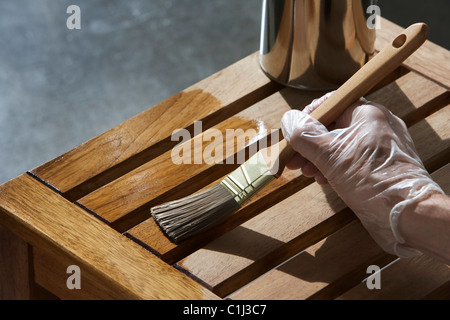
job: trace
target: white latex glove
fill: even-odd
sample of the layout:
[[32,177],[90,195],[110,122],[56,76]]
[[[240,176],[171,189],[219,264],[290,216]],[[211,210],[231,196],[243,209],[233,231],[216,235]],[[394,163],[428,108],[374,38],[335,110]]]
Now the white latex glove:
[[302,111],[294,110],[289,111],[282,117],[282,130],[285,138],[297,153],[288,164],[288,168],[295,169],[301,168],[304,175],[316,178],[317,182],[323,184],[328,182],[331,186],[357,216],[376,242],[387,252],[402,257],[410,257],[421,253],[413,249],[402,245],[405,241],[398,230],[398,218],[406,206],[414,205],[432,192],[444,192],[430,177],[418,155],[413,142],[403,121],[382,106],[363,99],[353,105],[328,129],[308,115],[329,97],[330,93],[314,101]]

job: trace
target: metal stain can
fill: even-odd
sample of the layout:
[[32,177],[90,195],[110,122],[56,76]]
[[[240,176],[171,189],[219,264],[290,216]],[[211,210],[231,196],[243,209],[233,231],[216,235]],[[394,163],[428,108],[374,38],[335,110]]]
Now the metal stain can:
[[264,72],[272,79],[284,85],[301,89],[318,90],[331,90],[340,86],[370,59],[376,53],[374,48],[376,29],[368,25],[368,15],[366,11],[369,5],[373,6],[376,1],[352,0],[264,0],[263,4],[260,49],[260,64]]

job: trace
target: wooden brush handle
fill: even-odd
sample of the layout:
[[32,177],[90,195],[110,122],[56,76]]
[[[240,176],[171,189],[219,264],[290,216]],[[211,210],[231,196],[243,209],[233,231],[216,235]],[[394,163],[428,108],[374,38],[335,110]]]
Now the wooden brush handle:
[[386,76],[395,70],[401,63],[421,46],[427,38],[428,34],[428,26],[423,23],[416,23],[407,28],[388,45],[360,69],[349,79],[332,95],[319,107],[310,114],[312,116],[326,126],[330,125],[334,121],[345,111],[345,109],[362,97],[380,81]]
[[[360,69],[340,87],[323,103],[315,110],[310,115],[326,126],[330,125],[333,122],[352,104],[362,97],[380,81],[386,76],[395,70],[407,58],[421,46],[426,41],[428,34],[428,26],[423,23],[416,23],[407,28],[388,45]],[[280,176],[289,160],[296,153],[286,141],[281,141],[279,147],[280,151],[276,167],[275,176]]]

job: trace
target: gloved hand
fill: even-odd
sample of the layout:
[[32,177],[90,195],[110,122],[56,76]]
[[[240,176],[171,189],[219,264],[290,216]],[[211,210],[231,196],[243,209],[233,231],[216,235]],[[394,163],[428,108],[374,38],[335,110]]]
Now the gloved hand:
[[333,93],[330,93],[314,101],[302,111],[294,110],[289,111],[282,117],[282,129],[284,137],[298,153],[288,162],[288,168],[293,169],[301,168],[304,175],[310,177],[314,176],[318,183],[324,184],[328,182],[341,198],[356,215],[375,241],[387,252],[402,257],[410,257],[421,253],[402,244],[406,242],[399,232],[398,220],[406,207],[414,205],[434,192],[444,192],[430,177],[418,155],[413,142],[403,121],[382,106],[362,99],[347,109],[333,125],[328,129],[309,115],[316,108]]

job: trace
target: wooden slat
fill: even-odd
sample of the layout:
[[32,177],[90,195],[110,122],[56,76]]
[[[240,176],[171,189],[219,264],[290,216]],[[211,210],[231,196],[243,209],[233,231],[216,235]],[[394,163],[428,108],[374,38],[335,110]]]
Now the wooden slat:
[[412,125],[428,116],[449,103],[450,103],[450,92],[436,83],[421,76],[415,72],[411,72],[390,83],[382,89],[375,92],[367,98],[388,107],[392,112],[405,121],[408,126]]
[[70,200],[75,200],[96,189],[164,152],[171,149],[176,143],[170,140],[171,133],[176,129],[187,128],[192,132],[194,121],[203,120],[203,127],[207,128],[221,121],[274,92],[280,87],[271,81],[263,74],[258,64],[258,55],[255,53],[147,110],[57,158],[31,171],[35,175],[62,193]]
[[450,126],[449,128],[450,119],[449,104],[445,108],[433,114],[411,127],[410,134],[416,145],[419,156],[424,162],[429,171],[434,171],[438,169],[442,166],[442,160],[447,161],[448,163],[450,147]]
[[[379,248],[357,219],[348,225],[332,235],[314,245],[287,262],[266,274],[242,289],[230,296],[233,299],[328,299],[340,297],[344,299],[376,298],[397,299],[403,297],[420,298],[447,281],[450,276],[450,271],[447,266],[428,258],[417,258],[394,263],[381,273],[382,290],[369,290],[362,280],[369,276],[366,272],[367,267],[371,265],[378,265],[381,269],[397,258],[386,254]],[[450,164],[432,174],[435,180],[446,192],[450,192]]]
[[[210,231],[201,235],[201,237],[194,237],[176,245],[163,236],[153,219],[149,219],[130,230],[129,234],[142,244],[146,246],[160,254],[164,260],[172,263],[180,259],[195,248],[202,240],[209,239],[214,235],[217,237],[225,231],[229,230],[280,201],[311,183],[297,172],[286,172],[283,176],[281,180],[263,190],[262,193],[254,197],[251,202],[224,223]],[[406,116],[419,112],[423,112],[423,108],[427,109],[436,106],[432,106],[426,102],[446,93],[445,89],[422,77],[414,73],[405,75],[386,87],[374,93],[368,97],[373,100],[384,104],[396,113]],[[268,107],[272,105],[277,107],[281,114],[285,110],[279,107],[280,103],[276,100],[282,98],[280,95],[276,94],[270,97],[270,103]],[[422,92],[417,92],[416,85],[427,89]],[[391,97],[391,100],[386,100],[385,96]],[[264,195],[271,194],[269,198]],[[265,103],[267,99],[259,103]],[[242,219],[238,218],[242,215]]]
[[35,247],[55,256],[69,256],[80,268],[95,276],[101,287],[107,288],[123,299],[191,299],[216,298],[211,293],[179,272],[158,259],[148,252],[87,213],[80,208],[66,200],[27,174],[25,174],[0,186],[0,223]]
[[356,265],[365,265],[372,258],[381,255],[382,251],[371,238],[358,221],[356,220],[337,232],[302,252],[289,261],[266,274],[230,296],[231,299],[279,299],[283,300],[298,299],[306,299],[332,282],[340,278],[343,274],[351,272]]
[[[408,69],[413,70],[440,84],[445,88],[450,89],[450,51],[430,41],[426,41],[424,45],[405,61],[404,64]],[[382,48],[387,45],[399,34],[403,31],[403,28],[388,20],[381,17],[381,29],[377,30],[377,34],[375,48]]]
[[360,284],[351,290],[337,298],[349,300],[352,299],[362,300],[369,299],[381,299],[385,300],[402,299],[414,300],[421,299],[447,281],[450,281],[450,267],[427,256],[423,255],[409,260],[400,259],[380,273],[380,285],[382,287],[378,290],[369,290],[365,282]]

